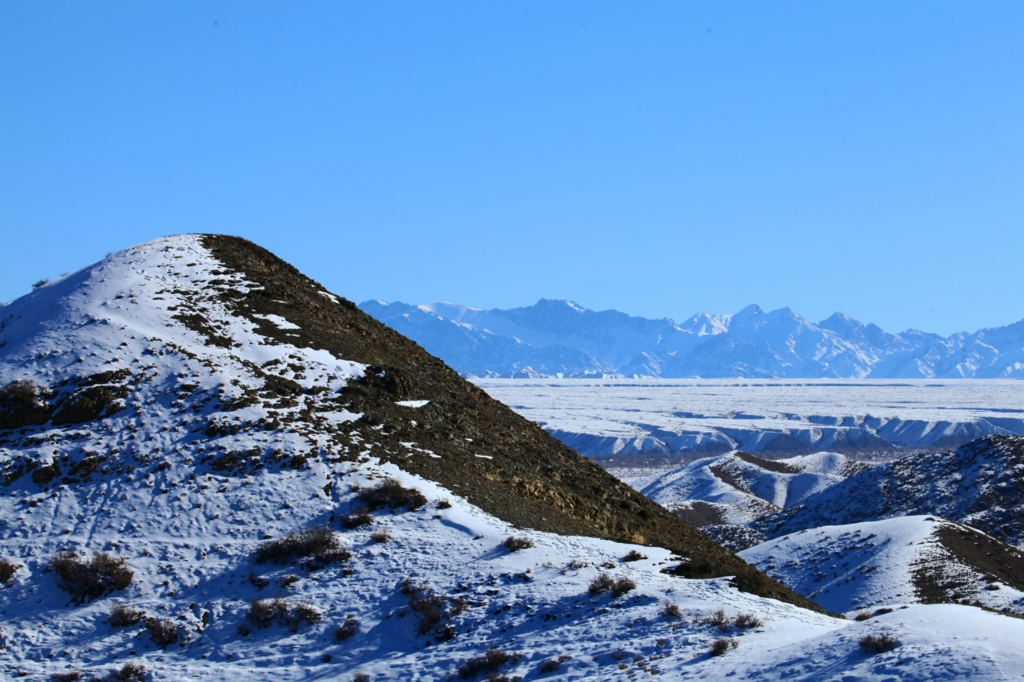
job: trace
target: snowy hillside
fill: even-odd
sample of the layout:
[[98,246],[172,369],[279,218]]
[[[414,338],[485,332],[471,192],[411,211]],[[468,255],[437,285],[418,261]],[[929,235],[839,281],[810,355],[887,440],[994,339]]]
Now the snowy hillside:
[[1024,406],[1021,401],[1021,383],[1016,380],[899,380],[811,380],[789,381],[734,380],[534,379],[530,380],[476,379],[479,386],[568,445],[585,455],[719,453],[738,449],[750,452],[796,453],[813,451],[884,452],[907,448],[932,449],[954,447],[987,435],[1024,434]]
[[[852,617],[863,611],[906,604],[946,601],[981,604],[992,609],[1024,613],[1024,594],[1019,573],[1002,569],[1021,566],[1021,553],[968,527],[930,516],[908,516],[864,523],[819,527],[773,539],[741,552],[743,558],[788,584],[831,611],[844,613]],[[960,548],[983,543],[985,550],[968,555]],[[979,565],[979,557],[989,562],[984,568]],[[999,575],[990,574],[985,568],[994,569]]]
[[[916,606],[864,622],[844,621],[797,605],[809,603],[761,575],[453,374],[415,346],[366,320],[350,305],[252,244],[226,237],[184,236],[157,240],[117,254],[0,308],[0,461],[4,491],[0,507],[0,677],[29,679],[388,680],[485,679],[616,679],[649,673],[671,680],[757,676],[761,679],[890,678],[897,670],[906,679],[998,679],[1024,674],[1024,657],[1015,645],[1024,635],[1024,622],[965,606]],[[874,654],[863,642],[878,642],[891,635],[894,648]]]
[[839,482],[865,466],[846,457],[833,453],[823,453],[780,460],[767,460],[742,452],[733,452],[726,455],[698,460],[663,474],[629,481],[632,485],[646,496],[669,508],[696,525],[721,524],[745,524],[768,514],[800,505],[810,497]]
[[1003,327],[943,337],[914,330],[893,334],[838,313],[816,324],[787,308],[766,312],[754,304],[732,315],[699,313],[683,323],[630,316],[614,310],[594,312],[569,301],[543,299],[533,306],[507,310],[474,308],[446,303],[431,303],[415,306],[398,302],[366,301],[359,307],[381,321],[418,342],[465,375],[480,377],[553,377],[632,376],[674,378],[682,377],[883,378],[1024,378],[1024,321]]
[[905,457],[865,469],[809,499],[801,506],[761,520],[756,525],[768,538],[822,526],[855,523],[911,515],[932,514],[969,525],[1014,546],[1024,545],[1024,537],[1019,520],[1024,512],[1024,492],[1019,485],[1024,472],[1024,436],[996,436],[977,440],[953,451]]

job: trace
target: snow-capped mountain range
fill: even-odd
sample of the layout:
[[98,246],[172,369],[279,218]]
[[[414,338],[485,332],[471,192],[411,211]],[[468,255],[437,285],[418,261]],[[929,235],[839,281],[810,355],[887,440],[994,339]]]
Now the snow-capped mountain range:
[[447,303],[410,304],[367,300],[359,308],[416,341],[464,375],[480,377],[547,377],[642,376],[672,378],[784,377],[789,378],[999,378],[1024,377],[1024,322],[945,337],[912,329],[896,335],[838,313],[818,323],[810,322],[787,307],[768,312],[753,304],[732,315],[699,313],[682,323],[631,316],[614,310],[594,312],[569,301],[543,299],[533,306],[511,309],[481,309]]

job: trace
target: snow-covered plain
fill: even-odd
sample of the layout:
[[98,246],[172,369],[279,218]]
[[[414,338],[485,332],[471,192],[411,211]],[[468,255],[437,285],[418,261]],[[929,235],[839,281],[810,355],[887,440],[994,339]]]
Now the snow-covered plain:
[[[627,679],[655,673],[666,679],[860,680],[1009,679],[1024,675],[1024,622],[964,606],[913,607],[864,622],[846,621],[739,592],[726,579],[682,580],[659,572],[673,561],[666,550],[512,528],[437,485],[380,462],[358,438],[343,445],[364,449],[357,462],[338,459],[329,424],[358,417],[316,402],[365,368],[322,351],[270,342],[253,323],[231,314],[216,294],[253,285],[221,268],[194,235],[161,239],[121,252],[0,308],[0,385],[23,379],[54,388],[66,379],[127,369],[125,401],[97,420],[61,426],[50,423],[0,433],[0,465],[29,460],[61,470],[57,478],[18,475],[0,494],[0,556],[20,565],[9,584],[0,589],[0,677],[39,680],[76,670],[101,676],[132,660],[144,666],[154,680],[353,680],[360,671],[373,680],[439,680],[453,675],[462,663],[494,646],[522,656],[500,671],[524,679]],[[378,512],[369,526],[338,532],[351,558],[319,570],[254,562],[253,554],[262,540],[325,524],[354,509],[356,493],[387,476],[422,492],[429,502],[415,511]],[[125,557],[135,576],[126,590],[74,604],[47,566],[58,550],[111,552]],[[445,598],[464,598],[464,610],[450,615],[451,637],[420,633],[401,586],[406,577]],[[250,600],[278,596],[319,612],[319,621],[257,628],[245,619]],[[116,601],[176,623],[181,643],[160,649],[141,624],[114,628],[106,618]],[[303,419],[290,421],[302,406],[245,399],[265,386],[261,373],[300,383],[310,392]],[[637,587],[617,598],[589,595],[587,585],[599,572],[631,578]],[[757,615],[764,623],[750,630],[718,629],[702,621],[716,610]],[[866,633],[890,632],[901,642],[893,651],[869,656],[857,644]],[[241,473],[221,474],[208,463],[245,453],[268,463]],[[719,657],[708,656],[709,642],[725,635],[740,645]],[[528,537],[535,546],[510,554],[500,543],[510,534]],[[333,632],[351,616],[358,622],[357,633],[339,642]],[[198,334],[179,315],[195,313],[215,336]],[[665,602],[679,606],[679,619],[661,615]],[[623,562],[632,549],[648,558]],[[542,661],[553,661],[555,672],[541,673]],[[289,329],[284,318],[267,323]]]
[[476,379],[475,383],[522,415],[542,425],[550,433],[585,455],[652,453],[713,453],[739,449],[751,452],[816,450],[877,451],[895,448],[927,448],[952,447],[992,433],[1024,434],[1024,392],[1019,380],[784,380],[518,379]]

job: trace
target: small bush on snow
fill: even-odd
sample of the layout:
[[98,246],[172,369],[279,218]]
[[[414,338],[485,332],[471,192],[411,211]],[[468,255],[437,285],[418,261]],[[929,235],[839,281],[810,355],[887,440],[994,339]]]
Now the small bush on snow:
[[719,638],[711,642],[708,653],[713,657],[722,655],[731,648],[738,648],[738,643],[735,639],[725,638]]
[[146,628],[149,633],[152,640],[160,647],[166,647],[177,643],[179,639],[178,624],[174,621],[170,619],[159,619],[150,617],[146,619]]
[[0,583],[5,583],[10,582],[18,569],[19,565],[5,559],[0,558]]
[[458,667],[458,676],[462,679],[472,679],[481,673],[497,672],[504,664],[517,662],[521,658],[521,654],[516,652],[507,652],[496,648],[492,648],[483,654],[469,659]]
[[665,602],[662,607],[661,612],[662,616],[669,619],[677,619],[681,618],[681,611],[678,605],[673,602]]
[[90,560],[73,552],[61,551],[52,556],[50,565],[60,579],[62,588],[73,596],[78,602],[99,597],[113,590],[122,590],[129,586],[135,573],[127,566],[127,557],[118,557],[102,552],[95,552]]
[[108,621],[111,626],[116,627],[128,627],[136,624],[145,617],[145,611],[128,606],[120,601],[111,606],[108,616]]
[[388,477],[376,485],[370,488],[362,489],[356,494],[356,498],[371,511],[382,508],[396,509],[404,507],[410,510],[415,510],[425,505],[428,501],[423,494],[415,489],[403,487],[395,478]]
[[534,547],[534,543],[530,538],[523,536],[508,536],[501,544],[511,553],[524,549],[526,549]]
[[358,631],[358,622],[352,615],[348,615],[343,623],[341,624],[335,629],[334,634],[335,641],[339,642],[344,641],[355,635]]
[[284,564],[296,558],[311,558],[311,567],[319,567],[330,563],[347,561],[352,555],[340,544],[336,532],[325,526],[319,526],[280,538],[262,542],[255,551],[254,560],[258,563],[268,563]]
[[870,655],[887,652],[893,650],[898,645],[898,641],[889,633],[883,633],[880,635],[869,634],[862,637],[859,643],[863,653]]
[[622,562],[633,562],[647,559],[647,556],[634,549],[629,552],[623,557]]

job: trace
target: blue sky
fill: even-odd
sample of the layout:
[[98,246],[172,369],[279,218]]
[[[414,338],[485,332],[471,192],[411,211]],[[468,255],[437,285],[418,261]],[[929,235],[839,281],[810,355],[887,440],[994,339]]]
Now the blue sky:
[[1024,319],[1024,2],[608,2],[409,2],[0,3],[0,224],[3,232],[0,301],[21,296],[35,280],[81,267],[115,250],[161,235],[196,231],[238,234],[260,243],[333,290],[354,300],[445,300],[485,307],[527,306],[542,297],[572,299],[587,307],[682,320],[697,311],[733,312],[754,301],[766,309],[787,306],[816,321],[838,310],[893,331],[916,327],[945,334]]

